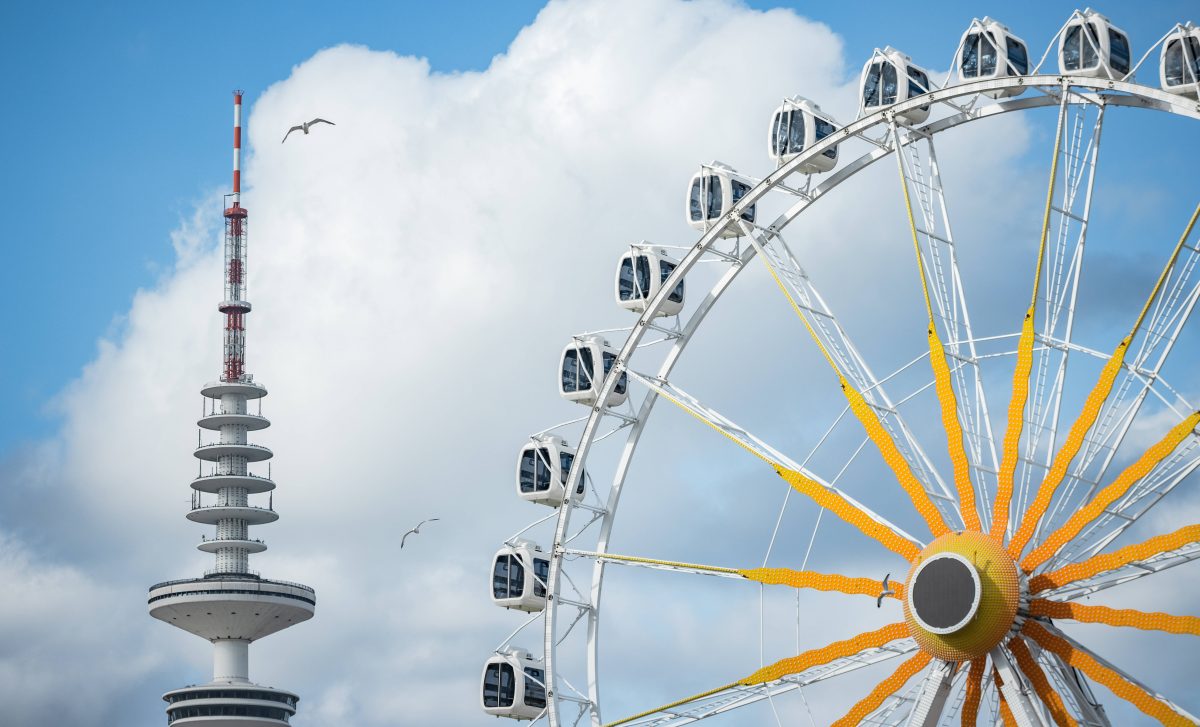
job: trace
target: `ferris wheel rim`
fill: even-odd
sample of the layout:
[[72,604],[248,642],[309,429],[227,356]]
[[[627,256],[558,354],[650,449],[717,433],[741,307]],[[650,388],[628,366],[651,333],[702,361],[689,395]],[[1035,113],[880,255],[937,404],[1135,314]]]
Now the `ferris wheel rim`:
[[[837,144],[889,124],[905,110],[932,103],[947,104],[962,98],[982,98],[983,93],[1015,88],[1038,90],[1040,95],[999,99],[905,130],[903,146],[968,123],[1006,113],[1063,104],[1066,94],[1077,99],[1070,103],[1086,103],[1155,110],[1200,120],[1200,102],[1136,83],[1066,75],[1015,76],[966,83],[939,89],[871,114],[850,123],[782,165],[757,183],[689,249],[659,293],[649,301],[621,347],[612,373],[603,382],[598,399],[603,403],[666,301],[669,292],[721,238],[719,232],[743,212],[794,175],[805,162]],[[557,712],[559,675],[556,668],[558,598],[563,560],[561,549],[575,503],[567,499],[559,509],[552,546],[547,605],[544,616],[544,654],[548,687],[547,719],[553,727],[561,724]],[[768,235],[778,235],[816,201],[868,167],[900,150],[879,146],[825,176],[810,198],[798,201],[760,231]],[[605,553],[628,470],[646,423],[659,396],[651,391],[643,402],[622,451],[598,534],[598,552]],[[663,360],[657,375],[662,378],[669,374],[708,313],[757,252],[751,244],[710,289]],[[593,725],[599,725],[600,714],[597,634],[605,564],[598,559],[592,568],[591,609],[588,615],[587,686]],[[589,412],[577,450],[577,461],[583,465],[607,412],[603,405],[597,405]],[[567,490],[575,486],[581,467],[573,469]]]

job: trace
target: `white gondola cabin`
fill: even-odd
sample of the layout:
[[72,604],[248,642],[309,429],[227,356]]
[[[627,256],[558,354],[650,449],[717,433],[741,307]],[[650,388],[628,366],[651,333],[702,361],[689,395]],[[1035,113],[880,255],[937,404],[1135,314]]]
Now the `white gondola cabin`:
[[[693,176],[689,185],[685,208],[688,221],[693,228],[703,232],[709,231],[751,188],[751,184],[740,178],[732,168],[715,160],[711,164],[702,166],[700,171]],[[729,238],[741,236],[743,232],[738,220],[731,220],[720,232],[720,237]],[[755,221],[756,205],[752,205],[741,212],[740,219],[751,224]]]
[[[960,41],[960,51],[957,60],[958,74],[962,81],[974,81],[1027,75],[1029,70],[1028,46],[1003,24],[986,16],[983,20],[974,19]],[[995,98],[1019,95],[1024,89],[1019,87],[985,94]]]
[[[631,250],[621,256],[616,273],[615,288],[616,303],[623,308],[640,313],[645,311],[648,301],[657,295],[670,275],[679,264],[667,255],[664,250],[644,243],[631,246]],[[661,316],[677,315],[682,309],[684,301],[684,281],[680,280],[669,294],[657,314]]]
[[481,683],[481,704],[486,714],[522,720],[534,720],[545,711],[547,699],[545,663],[535,658],[526,650],[511,647],[488,658],[484,668]]
[[507,545],[496,553],[492,567],[492,601],[501,607],[530,612],[543,611],[546,605],[546,588],[549,577],[550,559],[537,544],[519,539],[513,546]]
[[[607,341],[598,335],[576,336],[564,349],[560,360],[559,377],[560,394],[568,400],[591,406],[598,403],[604,380],[616,362],[618,352],[609,346]],[[627,374],[623,371],[603,405],[610,407],[622,404],[627,398]]]
[[[813,102],[800,96],[795,96],[785,100],[773,115],[768,136],[768,153],[778,166],[788,163],[798,155],[834,132],[839,126]],[[837,163],[837,144],[818,155],[808,159],[797,168],[801,173],[810,174],[831,171]]]
[[1081,12],[1077,10],[1068,21],[1059,37],[1059,66],[1061,74],[1113,79],[1121,79],[1129,73],[1131,68],[1131,52],[1128,36],[1105,17],[1089,8]]
[[[876,49],[870,60],[864,66],[861,79],[860,116],[869,114],[927,93],[931,87],[927,71],[913,63],[910,57],[891,47],[880,50]],[[920,124],[928,118],[930,106],[926,104],[896,115],[897,121],[904,124]]]
[[[553,435],[537,435],[522,447],[518,458],[516,482],[519,496],[524,500],[557,508],[565,500],[566,486],[575,457],[575,450],[569,447],[563,438]],[[586,473],[581,473],[572,498],[577,501],[582,498],[585,488]]]
[[1160,78],[1161,86],[1165,91],[1200,99],[1200,28],[1188,22],[1179,25],[1167,36],[1163,43],[1160,58]]

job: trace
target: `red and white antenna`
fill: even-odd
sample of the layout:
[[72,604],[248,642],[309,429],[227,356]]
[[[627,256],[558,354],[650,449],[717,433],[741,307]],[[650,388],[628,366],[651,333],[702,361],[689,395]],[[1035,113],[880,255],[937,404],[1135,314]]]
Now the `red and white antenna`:
[[247,246],[246,234],[248,213],[240,204],[241,113],[242,103],[242,90],[234,92],[233,192],[231,205],[224,212],[225,224],[225,268],[224,297],[218,308],[226,317],[225,323],[222,380],[229,382],[241,381],[245,373],[245,315],[251,311],[251,304],[246,300]]
[[242,91],[238,90],[234,92],[234,137],[233,160],[233,206],[237,207],[240,202],[240,164],[241,142],[241,125]]

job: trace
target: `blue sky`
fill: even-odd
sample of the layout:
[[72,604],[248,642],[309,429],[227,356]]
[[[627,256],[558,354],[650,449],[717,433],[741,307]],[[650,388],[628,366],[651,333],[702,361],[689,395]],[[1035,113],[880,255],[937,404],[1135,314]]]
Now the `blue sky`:
[[[763,133],[777,98],[799,92],[837,104],[849,98],[862,62],[875,46],[895,45],[929,68],[943,69],[971,16],[995,15],[1040,51],[1076,5],[1068,2],[876,4],[750,2],[752,9],[784,7],[826,25],[833,35],[791,16],[765,18],[709,0],[688,5],[658,2],[681,28],[630,29],[612,4],[575,2],[513,42],[538,16],[541,3],[247,3],[226,8],[196,4],[8,4],[0,12],[0,63],[9,73],[9,143],[0,147],[7,261],[1,281],[13,302],[0,374],[15,384],[0,415],[0,578],[14,561],[44,597],[44,620],[13,618],[22,644],[0,660],[34,654],[51,695],[62,669],[97,675],[82,698],[96,724],[160,724],[159,692],[205,675],[212,649],[149,619],[142,610],[146,584],[199,571],[201,559],[190,549],[202,529],[185,521],[200,384],[216,376],[219,351],[215,196],[229,189],[231,89],[246,89],[252,145],[248,167],[252,283],[251,370],[272,389],[264,442],[275,449],[282,524],[272,527],[263,573],[313,584],[325,599],[313,623],[265,642],[252,669],[304,694],[303,725],[394,724],[388,698],[407,687],[431,710],[437,694],[462,708],[462,725],[486,721],[461,695],[475,692],[479,660],[514,623],[486,600],[488,557],[502,539],[537,513],[512,496],[512,455],[527,434],[580,413],[554,395],[550,374],[567,335],[630,323],[611,303],[611,263],[629,238],[689,244],[695,236],[680,220],[683,185],[697,161],[721,158],[754,175],[768,169]],[[1193,159],[1157,139],[1195,141],[1192,122],[1121,109],[1107,126],[1091,249],[1102,281],[1139,282],[1156,273],[1195,199]],[[655,430],[666,458],[649,458],[663,489],[642,488],[640,504],[660,505],[668,486],[703,488],[695,527],[663,535],[635,516],[624,521],[626,541],[665,556],[750,560],[777,502],[738,503],[742,486],[774,485],[736,451],[693,436],[689,421]],[[1044,191],[1052,112],[1044,110],[947,136],[944,160],[956,181],[973,178],[996,196],[956,206],[956,234],[989,250],[1029,247],[1028,221]],[[702,341],[680,368],[699,389],[759,352],[760,336],[737,317],[749,311],[792,335],[768,343],[763,373],[825,382],[827,374],[776,291],[751,288],[713,328],[733,340]],[[779,407],[770,381],[730,399],[736,419],[799,448],[815,427],[807,409]],[[1197,16],[1194,0],[1108,8],[1139,53],[1177,20]],[[396,518],[444,516],[427,542],[443,549],[416,564],[394,552]],[[728,67],[692,80],[678,58],[724,40],[712,17],[742,21],[740,42],[718,48]],[[854,214],[838,220],[837,241],[876,251],[905,229]],[[843,542],[852,565],[877,576],[892,567],[844,532],[821,541],[822,566],[836,567]],[[278,138],[315,97],[340,127],[281,149]],[[542,92],[570,93],[576,74],[598,86],[581,97],[618,121],[587,118],[586,109],[547,109]],[[428,432],[468,443],[472,477],[448,478]],[[1127,310],[1140,286],[1093,286],[1081,294],[1091,311]],[[582,216],[627,184],[632,169],[646,182],[620,215]],[[198,207],[214,228],[196,233],[190,258],[178,261],[171,240]],[[307,662],[347,646],[360,649],[338,682]],[[59,624],[96,602],[112,619],[63,633]],[[802,550],[815,510],[799,508],[788,548]],[[506,360],[510,349],[521,366],[475,370],[479,351]],[[723,539],[727,507],[754,511],[736,523],[735,544]],[[477,119],[486,125],[484,154],[461,135]],[[567,274],[542,278],[536,264],[548,254]],[[880,207],[900,217],[899,197],[890,185]],[[1153,663],[1154,650],[1135,640],[1128,656]],[[55,708],[34,689],[12,685],[39,708]],[[1159,685],[1197,665],[1186,653]],[[869,295],[858,320],[879,326]],[[538,185],[546,201],[522,194],[522,184]],[[359,136],[353,124],[394,132]],[[675,94],[689,80],[705,94]],[[598,16],[605,27],[569,24]],[[431,80],[412,58],[428,58]],[[868,346],[891,345],[891,330]],[[853,196],[828,202],[847,210]]]
[[[10,70],[7,96],[16,115],[8,121],[11,142],[0,149],[0,163],[8,172],[0,181],[7,222],[3,237],[9,255],[0,280],[17,307],[7,326],[12,353],[0,363],[0,375],[15,385],[0,418],[0,451],[52,432],[58,420],[47,404],[95,354],[97,340],[115,330],[136,289],[151,286],[173,263],[168,234],[202,194],[228,186],[229,135],[222,99],[232,88],[245,88],[248,103],[317,50],[346,42],[428,59],[435,72],[482,70],[538,12],[542,3],[511,0],[500,3],[376,3],[260,2],[239,4],[225,12],[200,4],[9,3],[0,12],[0,65]],[[932,67],[943,67],[971,15],[994,14],[1035,44],[1059,26],[1074,6],[1071,2],[984,3],[972,8],[953,2],[873,4],[864,23],[862,7],[846,3],[756,2],[747,3],[753,8],[788,7],[827,24],[845,39],[848,58],[862,58],[889,40]],[[1158,38],[1164,18],[1184,18],[1194,6],[1186,2],[1141,3],[1138,13],[1112,11],[1138,49]],[[754,49],[730,51],[739,63],[753,64]]]

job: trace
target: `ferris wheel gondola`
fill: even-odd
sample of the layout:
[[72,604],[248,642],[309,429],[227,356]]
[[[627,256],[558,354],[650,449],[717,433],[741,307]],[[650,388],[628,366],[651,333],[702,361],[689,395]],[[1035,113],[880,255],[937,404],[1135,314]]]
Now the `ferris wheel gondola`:
[[[617,304],[624,309],[639,313],[645,310],[648,302],[656,296],[678,264],[664,249],[643,242],[632,246],[630,250],[622,255],[618,263],[615,284],[615,295]],[[666,303],[657,311],[660,316],[676,316],[684,306],[685,283],[681,280],[668,295]]]
[[[561,505],[566,496],[566,484],[569,479],[576,452],[563,438],[550,434],[536,435],[521,448],[518,458],[516,480],[518,496],[528,501],[553,507]],[[578,483],[572,497],[577,500],[584,495],[586,476],[578,477]]]
[[495,604],[504,608],[533,612],[544,610],[546,603],[546,587],[549,574],[549,558],[537,544],[523,540],[519,540],[500,549],[493,558],[492,577],[492,599]]
[[[602,336],[595,335],[581,335],[574,338],[563,350],[560,362],[559,392],[567,400],[590,406],[596,404],[601,398],[601,391],[604,381],[616,362],[617,353]],[[617,406],[624,402],[627,394],[627,381],[625,374],[621,374],[621,380],[604,399],[606,407]]]
[[[811,101],[799,96],[794,96],[785,100],[773,115],[768,136],[768,155],[779,167],[794,159],[805,150],[831,134],[840,126]],[[797,171],[806,174],[811,174],[830,171],[836,166],[838,155],[836,144],[821,154],[798,166]]]
[[1160,57],[1160,80],[1162,88],[1169,92],[1200,99],[1200,27],[1188,22],[1176,26],[1165,38]]
[[[861,78],[860,117],[882,110],[928,93],[931,87],[928,72],[914,63],[910,57],[889,46],[882,50],[876,49],[871,58],[864,66]],[[927,104],[915,107],[907,107],[896,115],[897,120],[906,125],[920,124],[928,118],[930,106]]]
[[484,666],[481,683],[481,705],[487,714],[519,720],[533,720],[544,714],[547,699],[544,662],[533,657],[526,649],[510,648],[489,658]]
[[1084,76],[1112,79],[1123,79],[1131,70],[1131,51],[1128,36],[1106,17],[1090,9],[1076,11],[1068,21],[1059,36],[1059,70],[1063,75]]
[[[749,181],[741,177],[728,165],[715,161],[702,167],[691,179],[685,204],[685,213],[692,228],[705,233],[714,227],[752,187]],[[741,222],[753,224],[756,218],[756,206],[752,205],[741,212],[738,220],[730,220],[721,227],[718,234],[723,238],[739,237],[743,234]]]
[[[640,315],[619,348],[595,334],[575,337],[560,359],[561,395],[592,407],[585,417],[546,430],[572,432],[582,423],[562,494],[584,482],[583,463],[598,473],[612,464],[611,484],[588,480],[587,492],[560,497],[545,552],[518,537],[548,521],[544,517],[509,540],[493,561],[493,588],[530,616],[544,643],[545,711],[489,712],[565,725],[680,725],[726,714],[883,661],[903,662],[836,724],[935,725],[1016,719],[1017,724],[1107,723],[1089,682],[1103,684],[1134,707],[1165,722],[1200,723],[1184,709],[1097,656],[1056,626],[1061,619],[1200,635],[1194,618],[1092,607],[1075,599],[1200,559],[1200,523],[1113,551],[1108,545],[1200,467],[1200,411],[1160,371],[1200,297],[1200,240],[1190,239],[1199,209],[1170,257],[1133,330],[1110,357],[1083,343],[1072,322],[1089,314],[1076,298],[1097,162],[1101,124],[1112,108],[1147,109],[1200,120],[1200,108],[1185,98],[1193,25],[1180,25],[1161,42],[1164,91],[1131,82],[1127,36],[1091,10],[1075,14],[1046,49],[1074,68],[1060,76],[1029,68],[1028,47],[1002,24],[988,18],[975,21],[961,39],[947,86],[934,89],[923,69],[892,47],[876,53],[863,70],[859,119],[841,127],[799,96],[785,101],[772,118],[768,149],[776,168],[759,183],[715,162],[690,179],[687,223],[704,234],[665,273],[647,256],[640,276],[637,245],[617,265],[617,303]],[[661,476],[638,484],[631,463],[637,450],[661,457],[666,449],[639,443],[655,403],[677,407],[735,444],[731,456],[750,454],[769,465],[763,476],[794,498],[798,493],[903,559],[882,581],[779,567],[777,550],[746,569],[613,551],[617,507],[632,484],[652,485],[654,507],[672,507],[658,522],[675,522],[696,488],[672,499]],[[872,631],[767,663],[769,607],[759,600],[759,655],[734,682],[682,698],[664,686],[662,706],[612,721],[629,703],[601,684],[600,619],[653,612],[641,588],[613,611],[607,575],[618,565],[705,576],[709,583],[752,582],[763,600],[772,588],[813,589],[868,597],[874,608],[895,608],[904,621]],[[933,137],[976,120],[1036,108],[1058,108],[1049,197],[1037,211],[1043,227],[1032,306],[1020,330],[974,332]],[[805,459],[793,459],[680,387],[671,377],[684,350],[721,296],[757,256],[828,364],[848,403]],[[898,171],[929,324],[915,326],[912,339],[929,349],[877,377],[800,262],[784,231],[817,201],[880,160],[892,158]],[[863,447],[874,447],[933,535],[918,539],[840,489],[855,478],[845,473]],[[524,625],[502,643],[484,671],[484,700],[516,704],[521,663],[504,656]],[[1067,375],[1067,355],[1105,369],[1066,440],[1070,389],[1085,387]],[[995,436],[987,402],[996,370],[1012,388],[1007,422],[1015,437]],[[1185,418],[1148,451],[1131,427],[1161,428],[1161,411],[1139,409],[1151,396]],[[701,262],[719,270],[706,294],[672,302],[667,277],[704,285]],[[527,561],[540,555],[549,565],[542,601],[530,602]],[[747,219],[772,192],[784,196],[790,206],[768,225]],[[930,458],[921,440],[932,431],[949,459]],[[923,359],[933,368],[904,385],[896,383]],[[1108,467],[1114,460],[1148,468],[1138,477]],[[608,664],[627,665],[631,656],[604,648]],[[831,436],[844,420],[855,427],[853,440]],[[813,458],[830,458],[826,478],[810,469]],[[830,172],[793,187],[788,175]],[[629,437],[615,449],[599,443],[624,430]],[[819,158],[835,148],[843,157],[840,169]],[[876,493],[880,478],[874,473],[857,492]],[[817,138],[817,117],[834,128]],[[905,420],[920,415],[921,435]],[[713,531],[709,551],[724,552]],[[796,623],[807,616],[796,596]],[[882,278],[912,271],[875,270]],[[527,481],[538,481],[536,456]]]
[[[971,81],[998,78],[1008,76],[1023,76],[1029,72],[1028,48],[1024,41],[1011,32],[1007,26],[989,17],[974,19],[960,41],[960,50],[956,59],[956,66],[959,78],[963,81]],[[1002,98],[1018,95],[1024,91],[1023,86],[987,93],[991,98]]]

